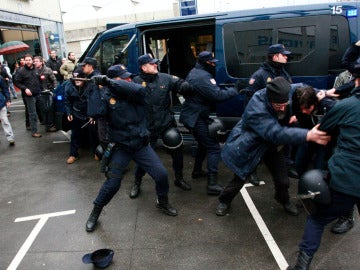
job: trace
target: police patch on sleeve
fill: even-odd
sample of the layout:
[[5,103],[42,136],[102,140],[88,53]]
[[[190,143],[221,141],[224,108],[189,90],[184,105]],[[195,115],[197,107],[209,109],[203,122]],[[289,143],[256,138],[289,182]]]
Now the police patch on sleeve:
[[216,80],[213,78],[211,78],[210,81],[213,85],[216,85]]
[[111,105],[115,105],[116,103],[116,99],[112,97],[113,98],[110,98],[109,102]]

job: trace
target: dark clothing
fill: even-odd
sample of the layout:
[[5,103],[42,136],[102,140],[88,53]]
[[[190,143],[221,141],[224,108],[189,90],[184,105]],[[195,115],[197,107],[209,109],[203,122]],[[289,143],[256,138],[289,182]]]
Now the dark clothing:
[[251,75],[250,81],[254,79],[254,82],[248,86],[247,90],[252,94],[261,89],[266,88],[266,84],[270,81],[276,77],[282,77],[286,79],[289,83],[293,83],[290,76],[286,70],[285,71],[284,65],[278,64],[274,62],[268,61],[270,62],[264,62],[260,67],[255,73]]
[[[235,126],[229,136],[222,150],[221,155],[224,162],[238,177],[241,181],[245,180],[260,162],[262,158],[268,167],[273,178],[276,192],[274,197],[282,204],[286,203],[289,198],[288,192],[289,182],[286,168],[286,161],[283,151],[283,145],[288,144],[298,144],[306,141],[307,129],[296,128],[287,126],[290,115],[288,107],[287,114],[284,119],[279,120],[266,95],[266,89],[262,89],[254,94],[247,106],[241,120]],[[225,202],[230,199],[220,194],[220,202]]]
[[329,161],[328,165],[331,176],[330,188],[348,195],[359,197],[360,191],[360,185],[357,177],[360,175],[360,158],[359,154],[360,150],[360,87],[356,87],[351,93],[351,97],[338,101],[334,107],[327,113],[321,121],[320,129],[329,132],[333,135],[339,133],[335,150]]
[[177,77],[165,73],[151,74],[143,74],[143,73],[133,78],[134,82],[142,85],[146,90],[145,94],[146,112],[146,116],[147,128],[154,137],[159,137],[167,128],[177,126],[171,109],[173,96],[175,97],[179,90],[183,80]]
[[39,72],[33,65],[30,69],[26,64],[23,68],[18,69],[18,70],[14,76],[14,83],[23,93],[28,88],[31,92],[33,97],[36,97],[40,95],[41,91],[41,86],[39,74]]
[[104,89],[105,93],[102,106],[98,106],[97,102],[88,106],[97,106],[101,112],[95,114],[104,116],[108,124],[108,137],[110,142],[116,143],[115,148],[111,154],[106,175],[107,178],[100,190],[98,195],[94,202],[95,205],[104,206],[109,203],[120,187],[124,171],[131,160],[135,161],[137,165],[144,169],[154,180],[156,184],[156,192],[158,196],[166,196],[169,188],[167,172],[158,156],[148,144],[148,140],[149,132],[146,128],[145,117],[145,88],[138,84],[121,81],[111,80],[111,85]]
[[8,88],[6,86],[5,80],[1,75],[0,77],[0,109],[4,107],[4,105],[5,107],[7,102],[10,102],[10,94]]
[[216,175],[218,171],[218,165],[220,158],[220,146],[216,139],[210,136],[208,126],[210,122],[209,116],[212,109],[216,104],[216,103],[230,98],[238,94],[238,91],[234,88],[229,88],[226,90],[221,90],[212,75],[204,65],[197,63],[187,76],[186,80],[192,87],[192,92],[186,96],[180,114],[180,122],[193,131],[194,136],[198,144],[195,160],[194,170],[201,170],[201,165],[207,154],[207,167],[209,175]]
[[54,59],[50,57],[47,61],[46,64],[47,68],[48,67],[53,71],[57,71],[57,74],[54,74],[56,78],[56,79],[60,84],[64,79],[60,72],[60,68],[62,64],[62,61],[56,57],[56,59]]
[[41,90],[43,91],[48,90],[52,91],[57,87],[57,83],[56,78],[51,69],[45,66],[42,66],[38,71],[39,76],[41,85]]
[[229,88],[225,91],[220,89],[212,75],[201,65],[197,63],[187,76],[186,80],[193,88],[192,93],[186,97],[181,110],[180,118],[180,122],[190,129],[194,128],[199,117],[201,117],[206,120],[209,118],[210,113],[212,109],[216,104],[218,102],[224,101],[238,94],[237,90],[233,88]]
[[360,47],[355,45],[355,43],[353,43],[345,52],[342,58],[342,63],[343,67],[347,69],[351,74],[353,71],[354,66],[359,63],[357,61],[360,56]]
[[67,115],[72,115],[82,120],[88,119],[87,112],[87,108],[88,98],[91,91],[98,91],[97,85],[90,83],[85,83],[80,89],[75,85],[73,81],[69,80],[70,81],[64,82],[65,92],[64,101],[64,105],[65,111]]
[[322,234],[326,225],[336,219],[347,214],[351,211],[356,203],[359,207],[360,199],[360,183],[358,179],[360,171],[360,159],[359,155],[360,147],[360,120],[359,116],[360,112],[360,87],[356,87],[351,93],[351,97],[338,101],[334,107],[322,118],[319,129],[327,132],[333,135],[338,133],[335,151],[328,163],[330,175],[330,181],[331,201],[330,205],[318,205],[318,210],[315,214],[308,216],[302,241],[299,246],[301,250],[305,251],[310,257],[316,252],[320,245]]

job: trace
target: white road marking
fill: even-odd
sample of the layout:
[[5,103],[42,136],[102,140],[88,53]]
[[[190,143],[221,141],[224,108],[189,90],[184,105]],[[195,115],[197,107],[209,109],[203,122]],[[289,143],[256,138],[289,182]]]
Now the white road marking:
[[[277,263],[281,270],[285,270],[289,266],[286,260],[278,246],[272,236],[264,221],[261,216],[253,202],[249,194],[246,189],[248,187],[254,186],[251,184],[245,184],[244,187],[240,191],[244,200],[258,227],[264,238],[274,257]],[[265,184],[262,180],[260,183],[261,185]]]
[[69,210],[67,211],[57,212],[39,215],[30,216],[26,217],[16,218],[14,222],[20,222],[34,220],[39,219],[38,223],[36,225],[16,255],[7,269],[8,270],[16,270],[19,265],[29,249],[42,228],[45,224],[49,218],[54,217],[73,214],[77,211],[75,210]]

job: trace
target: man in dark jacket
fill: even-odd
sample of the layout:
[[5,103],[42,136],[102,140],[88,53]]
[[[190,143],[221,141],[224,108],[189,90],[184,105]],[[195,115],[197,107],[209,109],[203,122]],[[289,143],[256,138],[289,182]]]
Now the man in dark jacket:
[[107,119],[108,125],[108,133],[109,143],[104,154],[102,162],[106,163],[107,169],[105,170],[106,180],[102,186],[97,197],[94,202],[94,207],[86,223],[86,231],[91,232],[95,229],[96,224],[103,207],[109,203],[120,187],[124,172],[131,159],[135,161],[137,165],[142,167],[154,180],[156,185],[157,203],[157,207],[168,216],[177,216],[177,210],[169,204],[168,195],[169,185],[167,172],[161,161],[149,144],[149,132],[146,127],[145,118],[145,94],[146,90],[141,85],[126,81],[131,75],[123,65],[116,65],[109,68],[107,73],[110,78],[100,75],[93,78],[96,82],[104,86],[105,97],[101,105],[94,99],[95,104],[88,104],[99,108],[101,112],[95,114],[102,115]]
[[234,173],[234,178],[225,188],[219,197],[219,204],[216,211],[217,216],[223,216],[228,212],[231,202],[243,186],[247,178],[262,159],[266,164],[272,176],[275,188],[275,199],[284,207],[285,211],[292,215],[298,215],[298,209],[290,200],[288,189],[289,189],[289,179],[287,173],[287,167],[283,150],[284,144],[297,144],[309,141],[313,141],[320,144],[326,144],[330,139],[325,132],[318,131],[316,127],[311,130],[296,128],[289,128],[288,125],[290,116],[289,109],[289,97],[291,86],[283,77],[278,77],[267,84],[267,88],[261,90],[256,92],[249,102],[241,119],[233,129],[222,151],[221,155],[224,162]]
[[[146,112],[146,119],[147,127],[150,132],[150,144],[155,149],[157,141],[160,137],[172,158],[172,161],[175,178],[174,185],[184,190],[191,190],[191,186],[184,180],[183,173],[183,143],[181,134],[176,128],[176,122],[171,108],[172,104],[172,97],[176,97],[182,86],[187,84],[184,80],[168,74],[158,72],[158,66],[159,60],[153,58],[149,53],[138,57],[138,64],[140,68],[140,74],[132,79],[134,82],[142,85],[146,90],[145,94]],[[134,184],[130,192],[130,198],[135,198],[139,195],[142,178],[146,172],[138,166],[135,172],[135,179]],[[171,145],[167,144],[167,138],[170,139]]]
[[319,206],[317,211],[307,217],[303,238],[299,246],[300,250],[296,266],[287,268],[291,270],[307,270],[315,253],[319,247],[325,226],[341,216],[345,215],[351,211],[355,205],[359,208],[360,204],[360,184],[359,180],[360,170],[360,158],[359,154],[360,150],[360,86],[360,65],[355,65],[351,71],[355,79],[355,87],[352,91],[350,97],[337,102],[333,108],[322,118],[319,129],[327,132],[331,134],[338,134],[337,139],[337,144],[334,153],[328,162],[328,166],[330,174],[330,187],[331,201],[329,205],[323,205]]
[[25,101],[27,105],[29,116],[30,126],[32,134],[32,137],[36,138],[40,138],[42,135],[38,132],[38,128],[37,124],[38,116],[36,110],[36,103],[39,102],[41,90],[41,85],[38,70],[34,67],[33,62],[33,58],[31,54],[26,54],[24,58],[25,60],[25,66],[17,71],[15,77],[14,83],[24,94]]
[[222,187],[218,183],[217,179],[218,169],[218,164],[220,160],[220,145],[215,137],[210,136],[209,125],[212,121],[209,116],[213,106],[215,106],[216,102],[220,102],[230,98],[238,94],[237,90],[233,88],[229,88],[226,90],[221,90],[214,80],[216,63],[218,60],[213,57],[212,53],[204,51],[199,54],[198,61],[194,67],[187,76],[186,80],[192,87],[191,93],[185,96],[185,101],[182,107],[179,121],[192,131],[195,138],[198,144],[192,176],[195,178],[207,175],[202,169],[202,164],[207,155],[207,174],[208,178],[207,193],[210,195],[217,195],[222,191]]
[[63,77],[60,72],[60,68],[62,64],[62,61],[58,57],[55,50],[54,50],[50,52],[50,57],[46,62],[46,66],[50,68],[56,78],[57,82],[58,85],[62,83],[64,78]]

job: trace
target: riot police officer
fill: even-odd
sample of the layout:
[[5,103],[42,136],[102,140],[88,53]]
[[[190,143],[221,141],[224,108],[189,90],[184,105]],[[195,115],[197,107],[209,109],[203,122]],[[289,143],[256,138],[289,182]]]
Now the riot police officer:
[[207,162],[208,178],[207,193],[210,195],[217,195],[224,189],[217,183],[218,165],[220,158],[220,146],[216,138],[210,135],[208,126],[211,122],[209,116],[211,109],[217,102],[226,100],[238,94],[238,91],[234,88],[230,88],[225,91],[221,90],[214,79],[215,73],[215,67],[218,60],[214,58],[211,52],[204,51],[199,54],[197,63],[187,76],[186,80],[191,85],[192,89],[190,94],[186,95],[184,104],[183,104],[180,116],[180,121],[188,128],[192,131],[198,145],[192,176],[194,178],[205,176],[207,175],[202,169],[202,164],[207,154]]
[[107,129],[109,142],[106,149],[102,162],[105,162],[106,168],[105,172],[106,180],[102,186],[94,202],[94,207],[86,223],[86,231],[91,232],[95,229],[96,224],[103,207],[108,204],[119,189],[125,169],[131,160],[135,161],[137,165],[144,169],[155,181],[157,200],[157,207],[166,214],[172,216],[177,216],[177,210],[170,205],[168,199],[168,193],[169,187],[167,171],[163,165],[160,159],[149,145],[149,132],[146,127],[145,120],[145,88],[138,84],[132,82],[124,81],[132,75],[127,71],[123,65],[116,65],[109,68],[107,74],[111,79],[106,76],[100,75],[91,78],[98,84],[103,84],[104,98],[91,98],[89,102],[90,109],[87,111],[92,115],[101,115],[106,118],[108,125]]
[[[174,185],[184,190],[191,190],[191,186],[183,179],[183,143],[181,134],[176,128],[176,122],[174,118],[174,114],[171,110],[172,98],[176,98],[176,94],[189,85],[178,77],[163,73],[158,72],[158,66],[159,60],[154,58],[149,54],[144,54],[138,58],[138,64],[140,68],[140,74],[134,77],[133,81],[143,86],[146,90],[145,94],[146,112],[146,117],[147,127],[150,132],[150,145],[155,148],[158,137],[162,139],[164,145],[167,149],[172,158],[172,163],[175,176]],[[137,167],[135,173],[135,179],[134,184],[130,192],[130,198],[135,198],[139,195],[141,182],[145,172],[142,168]]]

